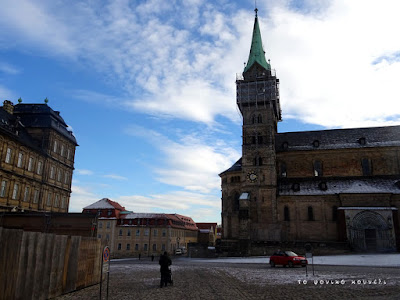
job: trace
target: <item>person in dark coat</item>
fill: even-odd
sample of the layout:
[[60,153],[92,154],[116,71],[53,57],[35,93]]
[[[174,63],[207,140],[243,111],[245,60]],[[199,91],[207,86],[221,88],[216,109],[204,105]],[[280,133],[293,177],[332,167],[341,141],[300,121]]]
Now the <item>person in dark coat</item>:
[[168,282],[172,284],[171,275],[171,271],[169,267],[172,263],[172,262],[166,251],[161,255],[159,260],[161,276],[160,287],[167,286],[167,284]]

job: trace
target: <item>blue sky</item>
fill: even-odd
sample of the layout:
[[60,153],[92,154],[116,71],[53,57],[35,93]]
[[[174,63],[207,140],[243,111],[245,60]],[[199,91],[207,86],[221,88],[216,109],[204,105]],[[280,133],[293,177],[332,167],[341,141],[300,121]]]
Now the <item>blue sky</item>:
[[[241,155],[241,118],[236,107],[235,90],[235,73],[241,73],[248,56],[254,19],[254,1],[197,0],[167,1],[162,0],[132,1],[1,0],[0,21],[0,96],[16,103],[20,96],[25,103],[42,103],[47,96],[51,108],[58,111],[71,127],[78,141],[69,211],[78,212],[84,207],[106,196],[135,212],[155,212],[178,213],[192,217],[197,222],[220,222],[221,200],[219,173],[230,167]],[[283,119],[278,128],[279,132],[400,124],[399,86],[400,70],[400,41],[398,37],[400,3],[396,0],[364,1],[331,0],[275,1],[257,1],[264,50],[281,83],[280,88]]]

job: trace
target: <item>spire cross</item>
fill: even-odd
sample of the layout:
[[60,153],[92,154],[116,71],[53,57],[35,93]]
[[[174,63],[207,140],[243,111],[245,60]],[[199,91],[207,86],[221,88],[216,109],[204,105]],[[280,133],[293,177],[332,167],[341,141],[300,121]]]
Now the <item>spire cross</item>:
[[256,7],[254,11],[255,11],[255,16],[257,19],[257,14],[258,10]]

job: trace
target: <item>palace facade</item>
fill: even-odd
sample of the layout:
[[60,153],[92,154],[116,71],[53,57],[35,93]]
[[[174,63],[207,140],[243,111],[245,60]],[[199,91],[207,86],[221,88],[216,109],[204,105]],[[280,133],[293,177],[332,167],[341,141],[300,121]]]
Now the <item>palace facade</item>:
[[58,111],[55,111],[47,105],[47,100],[42,104],[29,104],[19,103],[15,105],[10,100],[5,100],[0,110],[0,211],[39,212],[43,211],[56,212],[68,212],[69,202],[71,191],[71,184],[74,167],[74,160],[75,150],[78,145],[74,136]]

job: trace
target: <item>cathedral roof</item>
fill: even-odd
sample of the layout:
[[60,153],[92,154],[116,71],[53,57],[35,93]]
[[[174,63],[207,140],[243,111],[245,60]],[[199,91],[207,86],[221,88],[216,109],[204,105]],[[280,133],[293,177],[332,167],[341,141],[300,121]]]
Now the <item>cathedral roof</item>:
[[[400,126],[388,126],[384,127],[355,128],[347,129],[341,129],[314,131],[293,132],[281,133],[276,134],[275,139],[275,148],[276,152],[314,150],[365,148],[381,147],[400,146]],[[242,163],[242,158],[241,158],[228,169],[221,173],[220,175],[229,172],[241,171]]]
[[255,9],[256,14],[254,24],[252,39],[251,47],[249,56],[248,61],[245,68],[244,67],[244,72],[248,71],[256,62],[267,70],[271,70],[270,64],[266,61],[265,54],[264,50],[263,49],[261,35],[258,20],[257,13],[257,9]]
[[228,169],[221,173],[220,175],[221,175],[226,172],[228,172],[241,171],[242,159],[241,157],[237,162]]
[[[278,195],[283,196],[287,196],[294,195],[298,196],[305,195],[322,195],[345,194],[366,194],[364,193],[377,194],[387,193],[396,194],[400,194],[400,177],[377,177],[355,178],[339,178],[318,177],[310,179],[304,179],[286,178],[278,180]],[[298,186],[294,187],[295,183]],[[322,182],[325,185],[321,185]]]
[[387,126],[385,127],[379,127],[359,128],[311,131],[298,132],[278,133],[275,138],[275,147],[277,152],[288,151],[335,149],[357,148],[374,147],[400,146],[400,126]]

